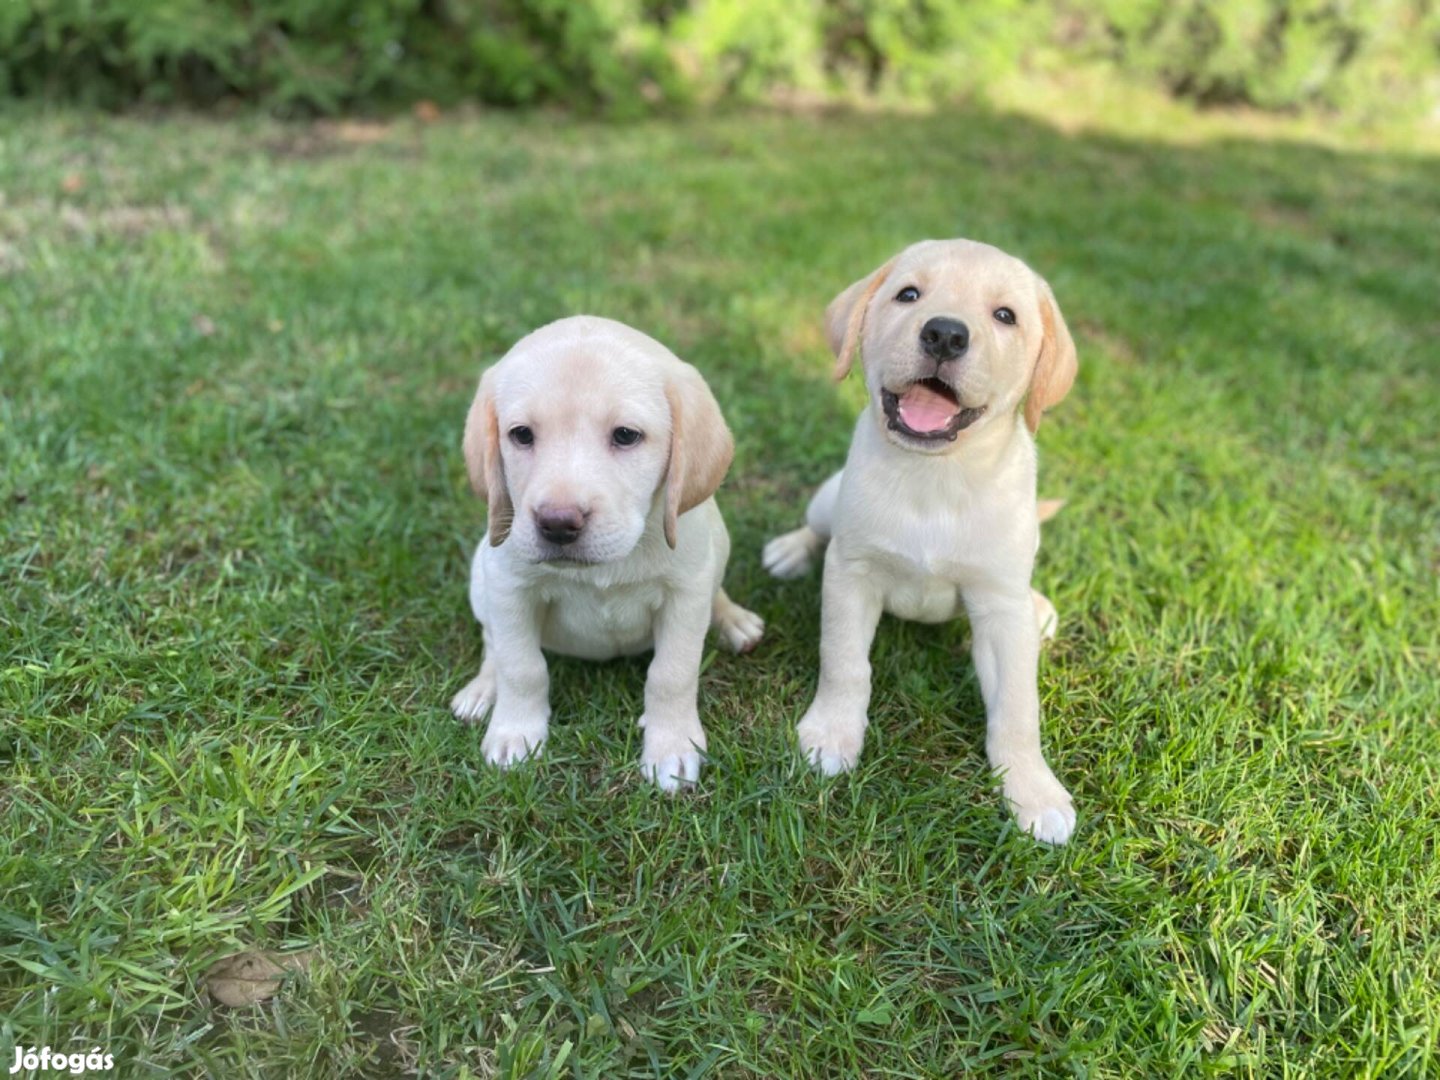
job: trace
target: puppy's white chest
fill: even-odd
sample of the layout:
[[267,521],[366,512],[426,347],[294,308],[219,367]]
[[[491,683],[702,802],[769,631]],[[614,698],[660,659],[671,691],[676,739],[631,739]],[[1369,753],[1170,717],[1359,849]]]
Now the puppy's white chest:
[[913,538],[918,542],[910,554],[910,560],[917,574],[930,578],[940,579],[953,585],[960,585],[972,578],[979,566],[971,530],[951,526],[917,531]]
[[976,532],[961,521],[918,517],[898,517],[891,523],[894,527],[870,538],[867,560],[874,566],[882,586],[884,607],[889,614],[913,621],[933,623],[954,619],[964,612],[960,589],[985,577],[988,556],[977,544]]
[[957,585],[965,583],[984,564],[985,558],[975,530],[968,522],[953,515],[897,515],[891,527],[873,538],[871,545],[900,567],[900,572],[915,576],[940,578]]
[[920,574],[892,578],[884,597],[884,608],[888,613],[900,618],[925,623],[937,623],[954,619],[962,610],[960,592],[954,584],[938,577]]
[[543,598],[547,603],[547,616],[542,632],[542,647],[556,652],[586,659],[602,660],[645,651],[652,647],[654,619],[664,600],[663,589],[657,581],[599,588],[569,583],[564,588],[544,591]]

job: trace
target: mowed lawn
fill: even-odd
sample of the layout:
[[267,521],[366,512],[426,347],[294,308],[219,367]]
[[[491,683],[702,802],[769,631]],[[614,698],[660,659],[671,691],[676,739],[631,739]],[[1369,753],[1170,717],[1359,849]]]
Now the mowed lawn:
[[[1433,1077],[1440,1073],[1440,731],[1440,354],[1440,157],[1205,129],[1203,136],[1064,132],[1023,116],[964,110],[940,116],[746,115],[613,126],[545,114],[310,125],[15,112],[0,122],[0,1046],[8,1070],[15,1044],[114,1053],[119,1075],[680,1077],[1223,1076]],[[990,786],[967,628],[881,624],[870,736],[857,773],[823,782],[795,760],[791,731],[815,688],[820,584],[772,582],[758,565],[763,540],[799,522],[810,489],[841,463],[862,391],[832,384],[819,315],[835,292],[914,239],[955,234],[991,241],[1027,259],[1051,281],[1081,348],[1077,387],[1040,429],[1042,494],[1069,502],[1047,529],[1036,578],[1062,617],[1040,671],[1045,747],[1081,814],[1071,846],[1047,850],[1017,832]],[[753,656],[708,652],[700,696],[711,756],[698,793],[665,799],[635,768],[645,662],[552,662],[554,728],[543,761],[502,776],[481,763],[478,732],[453,721],[446,701],[477,668],[481,641],[464,596],[467,556],[484,523],[458,453],[462,419],[480,369],[531,327],[575,311],[611,315],[651,332],[706,372],[737,436],[737,461],[719,497],[734,539],[729,591],[768,620],[768,638]],[[200,990],[215,961],[246,949],[300,950],[308,967],[257,1008],[223,1009]]]

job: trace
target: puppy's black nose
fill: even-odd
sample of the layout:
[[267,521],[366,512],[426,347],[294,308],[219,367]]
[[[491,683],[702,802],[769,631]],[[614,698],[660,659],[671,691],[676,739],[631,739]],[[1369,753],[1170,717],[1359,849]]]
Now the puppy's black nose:
[[922,348],[925,354],[939,363],[962,355],[968,349],[969,339],[969,328],[963,321],[945,317],[935,317],[925,323],[919,335]]
[[543,506],[536,509],[534,514],[538,531],[546,541],[561,546],[569,545],[579,538],[585,524],[586,517],[577,507],[559,507]]

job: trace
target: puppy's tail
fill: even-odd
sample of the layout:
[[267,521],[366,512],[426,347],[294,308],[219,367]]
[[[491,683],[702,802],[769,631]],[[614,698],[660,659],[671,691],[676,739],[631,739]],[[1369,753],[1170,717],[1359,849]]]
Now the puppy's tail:
[[1037,503],[1038,520],[1042,523],[1051,519],[1064,507],[1066,500],[1062,499],[1039,499]]

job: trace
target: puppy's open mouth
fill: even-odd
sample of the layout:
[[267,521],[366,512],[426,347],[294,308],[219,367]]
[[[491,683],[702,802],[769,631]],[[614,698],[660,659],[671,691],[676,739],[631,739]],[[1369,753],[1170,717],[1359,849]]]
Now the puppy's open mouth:
[[902,395],[882,388],[881,399],[889,428],[911,438],[924,441],[954,440],[960,432],[975,422],[985,411],[985,406],[971,408],[962,406],[954,390],[937,378],[932,377],[915,382]]

